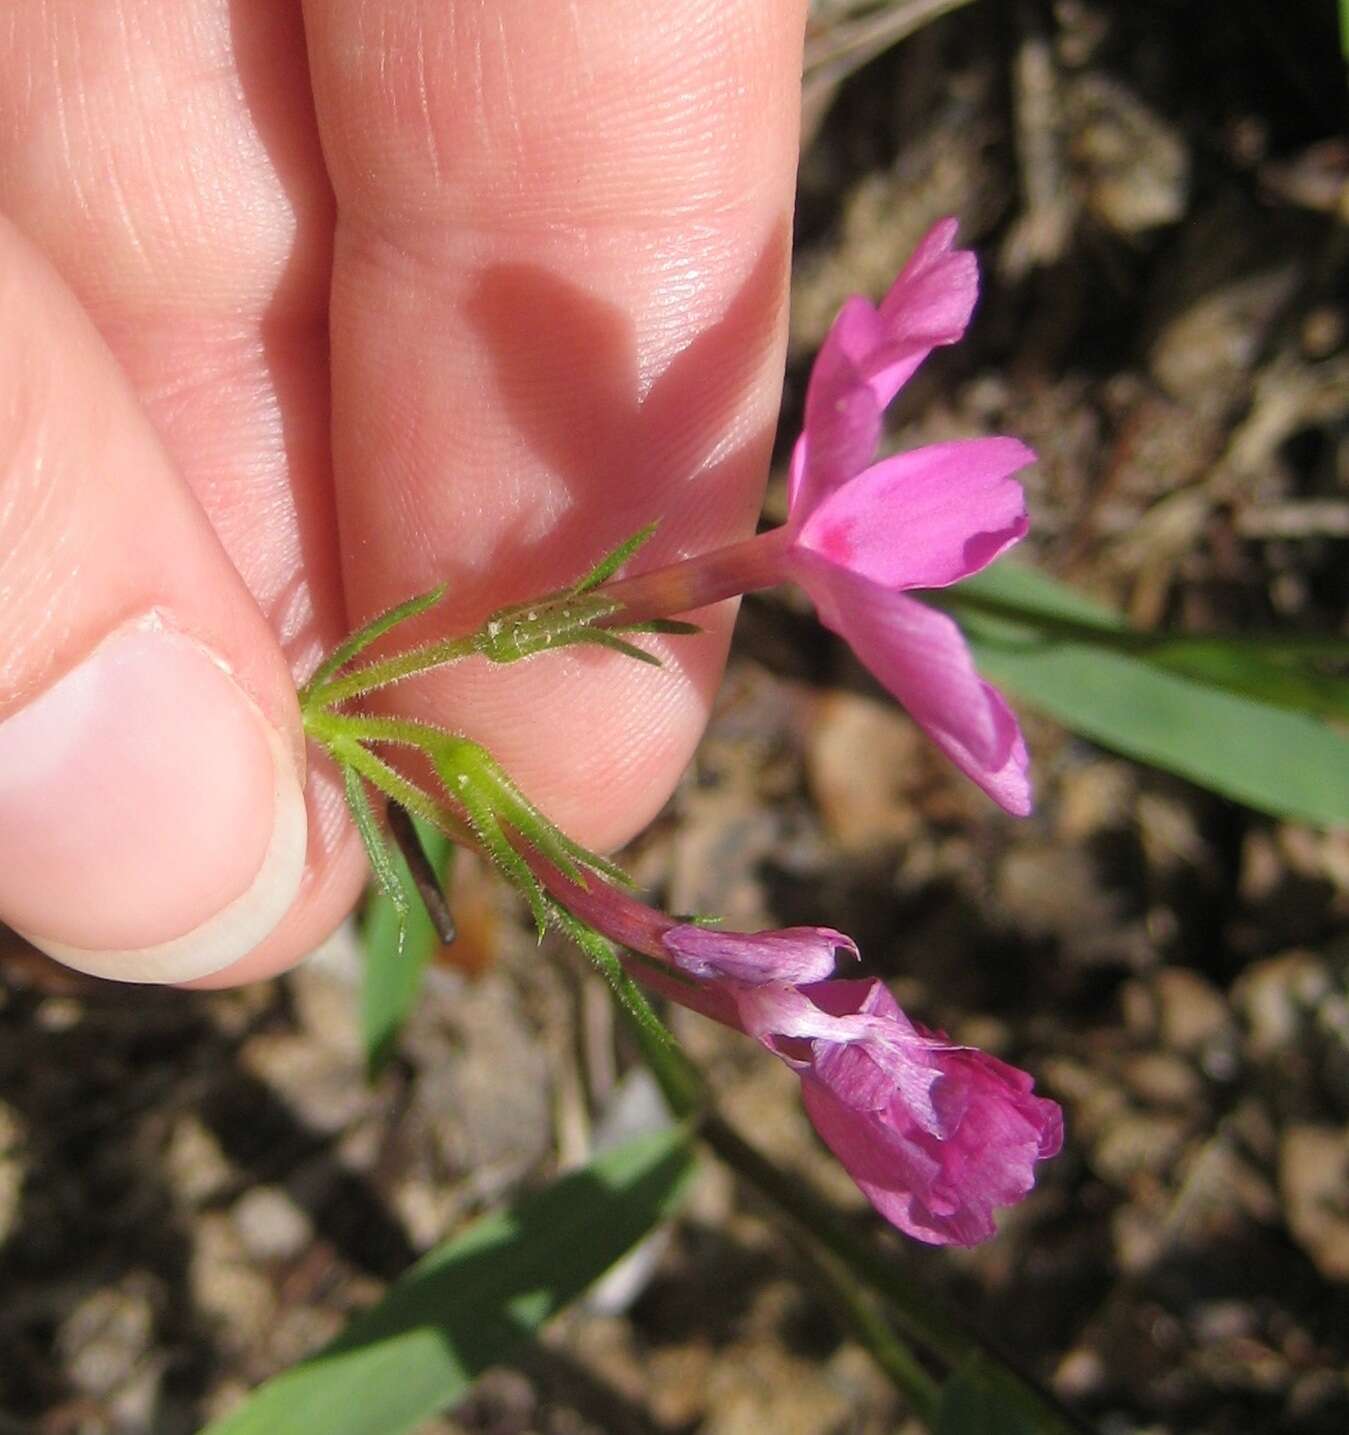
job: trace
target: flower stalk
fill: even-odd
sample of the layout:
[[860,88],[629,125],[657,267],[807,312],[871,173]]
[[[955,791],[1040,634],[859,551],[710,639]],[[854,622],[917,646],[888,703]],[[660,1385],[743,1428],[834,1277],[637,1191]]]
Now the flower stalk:
[[612,582],[599,591],[614,603],[619,618],[624,624],[673,617],[749,592],[777,586],[791,579],[788,557],[791,536],[784,527],[756,535],[750,539]]

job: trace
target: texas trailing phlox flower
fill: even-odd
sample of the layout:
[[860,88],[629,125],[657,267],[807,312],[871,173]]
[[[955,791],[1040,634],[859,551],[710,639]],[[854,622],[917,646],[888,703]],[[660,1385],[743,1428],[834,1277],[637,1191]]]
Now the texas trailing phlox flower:
[[979,571],[1025,534],[1027,519],[1022,489],[1009,475],[1035,460],[1032,452],[1014,438],[984,438],[931,445],[868,465],[879,437],[882,411],[935,345],[954,343],[964,333],[978,290],[974,255],[952,248],[957,225],[948,219],[930,231],[878,309],[859,296],[846,302],[815,361],[807,396],[804,429],[794,452],[790,482],[789,557],[792,573],[811,595],[825,624],[839,633],[952,760],[1002,806],[1021,815],[1031,808],[1026,752],[1016,721],[1000,695],[978,677],[959,629],[950,617],[904,595],[906,589],[941,588]]
[[625,614],[643,616],[686,611],[731,594],[793,580],[808,591],[824,623],[846,639],[858,656],[955,763],[1006,810],[1023,816],[1031,807],[1026,750],[1015,718],[997,690],[980,679],[954,620],[907,595],[908,590],[942,588],[978,572],[1023,536],[1028,526],[1023,495],[1012,474],[1034,460],[1034,454],[1016,439],[997,437],[939,443],[873,462],[885,408],[934,347],[955,343],[964,333],[977,296],[978,278],[974,254],[953,247],[957,224],[945,219],[928,233],[878,308],[860,296],[847,300],[825,339],[810,376],[802,431],[792,457],[787,524],[754,539],[612,585],[605,591],[622,600]]
[[818,1133],[882,1216],[912,1236],[937,1244],[976,1244],[995,1234],[994,1210],[1020,1201],[1034,1185],[1036,1162],[1057,1154],[1062,1142],[1062,1115],[1055,1102],[1033,1095],[1031,1076],[975,1048],[959,1045],[908,1020],[883,982],[872,980],[830,980],[799,987],[760,986],[735,994],[742,1027],[795,1069],[801,1078],[804,1106]]
[[542,863],[535,867],[554,896],[590,926],[650,960],[630,963],[633,976],[678,1003],[753,1036],[800,1076],[805,1108],[818,1133],[883,1217],[913,1237],[935,1244],[975,1244],[995,1234],[993,1211],[1021,1200],[1034,1185],[1036,1162],[1056,1154],[1062,1142],[1062,1113],[1053,1101],[1033,1095],[1030,1076],[974,1048],[956,1044],[910,1021],[881,981],[830,979],[839,953],[858,956],[852,939],[832,929],[806,927],[742,934],[673,920],[593,876],[581,887]]

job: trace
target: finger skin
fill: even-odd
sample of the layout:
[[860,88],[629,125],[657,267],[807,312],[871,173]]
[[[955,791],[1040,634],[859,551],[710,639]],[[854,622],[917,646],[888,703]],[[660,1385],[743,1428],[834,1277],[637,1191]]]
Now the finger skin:
[[[780,388],[790,212],[796,159],[803,5],[775,0],[706,0],[674,6],[621,0],[504,5],[478,0],[312,0],[305,14],[320,131],[339,206],[332,303],[334,458],[346,585],[353,621],[444,580],[451,594],[426,629],[465,628],[499,605],[560,586],[646,522],[662,520],[646,562],[745,536],[757,513]],[[548,814],[584,842],[609,847],[637,832],[665,800],[697,741],[725,657],[730,605],[705,615],[706,634],[666,649],[662,673],[619,657],[568,652],[497,670],[473,661],[398,692],[394,704],[483,740]]]
[[[652,6],[531,6],[528,25],[492,6],[311,6],[315,66],[328,75],[327,148],[345,205],[337,299],[353,361],[338,378],[339,440],[363,460],[342,465],[353,619],[450,573],[460,618],[569,577],[601,548],[662,513],[666,553],[740,535],[752,520],[776,395],[802,10],[764,3],[686,6],[669,18]],[[322,457],[322,323],[310,307],[325,268],[322,176],[305,160],[307,97],[289,65],[297,33],[283,6],[203,0],[165,8],[137,0],[59,0],[20,7],[0,51],[0,198],[55,256],[134,379],[170,450],[297,661],[344,626],[325,565]],[[724,644],[724,616],[666,679],[610,662],[552,660],[519,672],[455,675],[422,702],[493,743],[536,795],[589,841],[612,841],[639,826],[663,797],[696,738]],[[296,958],[348,902],[358,867],[335,834],[297,919],[233,976],[260,975]],[[311,829],[340,834],[331,801],[311,803]],[[549,328],[520,322],[538,301]],[[382,307],[402,320],[380,333]],[[435,341],[411,343],[430,323]]]
[[[294,691],[280,649],[197,503],[173,469],[113,359],[60,278],[10,224],[0,220],[0,592],[0,903],[0,915],[82,970],[157,982],[223,965],[274,928],[296,894],[304,860],[303,745]],[[204,925],[232,907],[227,931]]]
[[[44,251],[76,294],[130,379],[142,407],[280,642],[295,674],[303,675],[346,632],[330,481],[327,325],[333,202],[315,128],[299,5],[255,0],[19,0],[0,33],[0,208]],[[342,805],[340,787],[324,763],[311,761],[308,791],[310,846],[306,885],[290,919],[233,977],[242,980],[288,965],[307,953],[347,912],[362,880],[363,862]]]

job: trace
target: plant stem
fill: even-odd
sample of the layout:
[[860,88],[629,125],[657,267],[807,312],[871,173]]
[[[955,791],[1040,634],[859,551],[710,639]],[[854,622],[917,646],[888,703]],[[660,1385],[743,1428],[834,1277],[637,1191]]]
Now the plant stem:
[[977,1352],[1008,1373],[1037,1404],[1043,1422],[1040,1435],[1094,1435],[1089,1426],[916,1283],[912,1276],[869,1242],[854,1234],[832,1209],[798,1177],[776,1167],[713,1112],[703,1119],[699,1133],[716,1154],[753,1186],[807,1238],[817,1243],[887,1302],[904,1333],[954,1370]]
[[621,627],[653,619],[670,618],[749,591],[778,585],[788,578],[785,560],[790,539],[787,528],[777,528],[741,542],[604,585],[595,592],[615,602],[615,612],[600,625]]
[[335,758],[349,766],[379,791],[459,844],[476,847],[477,843],[466,827],[449,809],[397,772],[381,759],[350,738],[338,735],[325,743]]
[[440,640],[412,648],[390,657],[353,669],[342,676],[329,680],[306,694],[306,707],[311,708],[327,708],[426,671],[465,659],[476,652],[473,638],[469,636]]
[[844,1263],[831,1255],[794,1225],[788,1225],[789,1234],[802,1257],[813,1270],[842,1323],[866,1350],[909,1403],[916,1415],[930,1427],[935,1424],[941,1397],[940,1387],[919,1361],[911,1348],[897,1335],[877,1308],[873,1299]]
[[335,741],[350,742],[380,742],[412,747],[424,751],[447,738],[447,733],[431,724],[404,718],[316,711],[306,717],[306,728],[310,735],[327,746]]
[[446,946],[455,941],[457,934],[456,925],[439,878],[427,857],[408,810],[400,803],[390,800],[387,809],[387,819],[390,832],[405,859],[414,884],[439,941]]
[[956,1366],[979,1347],[977,1339],[912,1283],[908,1276],[890,1267],[879,1252],[848,1230],[832,1209],[796,1176],[779,1169],[717,1115],[707,1116],[700,1133],[715,1152],[774,1205],[811,1233],[817,1242],[892,1300],[903,1327],[920,1343],[951,1366]]

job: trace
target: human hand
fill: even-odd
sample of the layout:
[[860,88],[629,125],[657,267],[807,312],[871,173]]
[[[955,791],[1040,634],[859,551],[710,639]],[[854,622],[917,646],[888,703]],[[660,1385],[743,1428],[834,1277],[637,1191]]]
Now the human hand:
[[[0,251],[0,916],[70,964],[120,979],[233,983],[279,971],[311,950],[354,901],[364,868],[331,773],[305,762],[293,684],[350,628],[396,600],[448,580],[436,627],[463,631],[496,606],[558,587],[647,521],[663,520],[645,561],[712,546],[752,531],[777,407],[804,6],[797,0],[539,1],[329,0],[300,8],[263,0],[19,0],[0,50]],[[697,741],[724,656],[730,615],[720,610],[655,673],[619,658],[569,652],[503,670],[468,663],[398,694],[401,707],[482,740],[558,825],[593,847],[621,843],[661,805]]]

